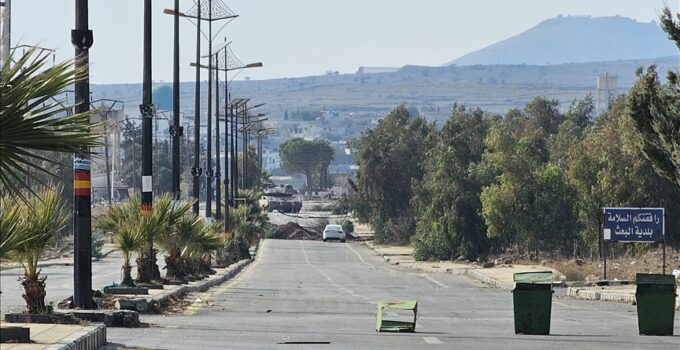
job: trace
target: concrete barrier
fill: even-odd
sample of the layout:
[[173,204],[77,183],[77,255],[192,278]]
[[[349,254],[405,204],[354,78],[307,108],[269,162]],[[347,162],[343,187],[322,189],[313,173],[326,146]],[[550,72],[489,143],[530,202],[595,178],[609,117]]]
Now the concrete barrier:
[[107,343],[106,332],[106,326],[99,324],[101,325],[96,325],[84,327],[83,329],[68,336],[60,340],[56,343],[45,348],[45,350],[95,350]]

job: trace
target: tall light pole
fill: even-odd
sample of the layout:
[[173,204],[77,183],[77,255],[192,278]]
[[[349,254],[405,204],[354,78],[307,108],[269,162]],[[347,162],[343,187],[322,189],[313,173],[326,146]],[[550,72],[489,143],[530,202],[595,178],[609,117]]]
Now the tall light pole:
[[[88,149],[82,149],[74,158],[74,213],[73,217],[74,223],[74,287],[73,304],[75,308],[91,309],[95,306],[92,297],[92,292],[91,211],[91,169]],[[93,43],[93,32],[89,29],[88,16],[88,0],[75,0],[75,29],[71,31],[71,41],[75,49],[75,68],[84,70],[82,78],[74,83],[75,95],[75,113],[87,113],[89,109],[89,49]]]
[[[154,116],[154,108],[152,100],[152,35],[152,27],[151,0],[144,0],[143,51],[143,80],[142,103],[140,107],[142,118],[142,181],[141,216],[146,218],[151,215],[153,204],[153,184],[152,169],[153,165],[152,156],[152,123]],[[144,268],[148,268],[148,276],[141,275],[137,278],[141,282],[150,282],[156,277],[155,251],[153,245],[153,240],[148,240],[148,255],[146,262],[149,266]]]
[[174,25],[173,41],[173,125],[170,130],[172,138],[172,189],[174,200],[180,200],[181,195],[180,184],[180,139],[183,134],[183,129],[180,124],[180,90],[179,61],[179,0],[175,0],[174,4],[173,27]]
[[[237,17],[222,0],[197,0],[192,8],[185,13],[178,12],[178,10],[163,10],[167,14],[176,14],[183,17],[196,19],[197,31],[197,39],[196,62],[200,62],[200,39],[202,32],[200,29],[200,21],[207,21],[209,26],[207,38],[208,42],[208,58],[212,53],[212,42],[213,38],[212,27],[212,22],[217,21],[225,20],[229,21]],[[212,178],[214,174],[212,167],[212,73],[209,67],[208,95],[207,136],[208,137],[206,171],[206,210],[205,214],[207,218],[211,218],[212,200]],[[202,171],[200,167],[199,155],[195,153],[200,151],[200,142],[195,140],[195,148],[194,167],[191,172],[194,177],[194,197],[197,201],[194,205],[194,213],[198,214],[199,209],[198,205],[200,178]],[[200,125],[200,66],[196,65],[196,76],[195,125]],[[195,139],[200,140],[200,128],[195,128]],[[207,18],[200,15],[206,11],[208,14]]]
[[9,60],[9,56],[11,44],[11,0],[0,1],[0,20],[1,24],[0,29],[0,68]]

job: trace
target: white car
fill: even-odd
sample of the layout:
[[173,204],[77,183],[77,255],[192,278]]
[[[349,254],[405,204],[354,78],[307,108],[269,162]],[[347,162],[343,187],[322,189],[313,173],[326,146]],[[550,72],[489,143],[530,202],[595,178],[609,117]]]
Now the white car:
[[329,240],[339,240],[342,242],[346,242],[346,235],[341,225],[330,224],[325,227],[322,238],[325,243]]

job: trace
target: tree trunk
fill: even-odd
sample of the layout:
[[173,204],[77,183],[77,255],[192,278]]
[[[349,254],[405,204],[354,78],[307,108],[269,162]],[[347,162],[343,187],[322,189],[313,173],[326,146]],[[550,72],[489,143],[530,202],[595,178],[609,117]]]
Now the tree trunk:
[[138,273],[137,282],[144,283],[150,283],[154,280],[161,280],[160,271],[156,263],[156,256],[157,250],[153,249],[152,253],[146,249],[139,253],[136,260]]
[[182,280],[186,275],[181,257],[178,251],[172,251],[169,255],[165,256],[166,270],[166,279],[171,280]]
[[131,272],[132,268],[129,264],[124,264],[122,268],[123,270],[123,279],[121,283],[122,286],[127,287],[134,287],[135,285],[131,276]]
[[45,313],[48,311],[45,305],[45,298],[46,294],[45,285],[46,276],[42,277],[36,276],[36,279],[30,279],[26,277],[21,278],[21,285],[23,286],[24,292],[23,297],[27,304],[27,310],[29,314],[38,314]]

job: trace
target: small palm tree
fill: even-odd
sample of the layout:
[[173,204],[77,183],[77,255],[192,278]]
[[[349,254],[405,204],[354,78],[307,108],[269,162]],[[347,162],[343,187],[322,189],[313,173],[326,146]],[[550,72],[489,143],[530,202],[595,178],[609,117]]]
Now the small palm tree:
[[[39,166],[42,161],[53,163],[55,161],[39,155],[33,151],[52,151],[72,153],[88,152],[88,147],[100,145],[100,134],[92,133],[90,129],[98,126],[89,122],[90,113],[67,115],[68,109],[55,97],[75,82],[84,78],[85,69],[74,68],[72,59],[46,68],[49,56],[39,54],[34,47],[15,60],[15,65],[10,64],[14,59],[10,58],[6,64],[0,68],[0,131],[0,193],[19,196],[25,199],[21,189],[27,189],[32,192],[27,183],[27,178],[38,182],[42,181],[33,174],[32,169],[50,174],[48,170]],[[16,56],[14,51],[11,56]]]
[[224,238],[217,232],[221,231],[221,225],[215,223],[207,224],[201,220],[200,229],[192,231],[192,235],[190,243],[185,248],[183,252],[186,257],[188,257],[191,262],[191,272],[199,274],[211,272],[209,260],[213,254],[224,246]]
[[130,265],[132,252],[140,250],[144,245],[144,236],[140,229],[140,227],[134,223],[124,222],[117,227],[114,237],[117,247],[123,252],[124,262],[122,267],[123,271],[123,279],[121,283],[122,286],[130,287],[135,286],[135,284],[131,276],[131,272],[132,266]]
[[10,259],[10,255],[27,237],[22,237],[20,230],[26,217],[27,216],[21,214],[22,205],[17,205],[16,201],[8,197],[6,198],[0,197],[0,260]]
[[[168,228],[161,232],[158,242],[161,248],[167,252],[165,259],[166,265],[166,279],[182,280],[185,275],[184,266],[182,258],[182,250],[191,243],[192,238],[195,232],[202,229],[201,223],[202,219],[187,214],[191,211],[192,206],[192,202],[174,202],[174,204],[168,208],[169,212],[167,217]],[[166,205],[157,206],[158,210],[162,210]]]
[[140,229],[140,213],[141,203],[139,197],[133,195],[123,204],[110,206],[105,214],[99,217],[95,225],[96,227],[109,232],[113,232],[113,237],[117,247],[123,254],[124,258],[123,273],[123,280],[120,285],[131,287],[135,285],[131,277],[131,267],[130,262],[132,253],[140,250],[144,246],[145,238]]
[[38,262],[50,243],[52,243],[58,232],[65,227],[68,218],[60,201],[61,188],[40,190],[37,194],[27,196],[27,201],[18,201],[14,204],[21,209],[18,210],[25,218],[18,227],[15,233],[21,241],[10,254],[13,259],[21,263],[24,268],[24,277],[20,279],[24,290],[23,297],[27,304],[28,313],[46,313],[45,300],[46,293],[45,286],[46,275],[41,277],[38,267]]
[[150,282],[161,278],[159,269],[156,263],[156,255],[158,251],[154,246],[154,242],[156,242],[174,228],[191,209],[191,204],[184,202],[176,202],[170,194],[165,194],[160,196],[154,204],[152,212],[150,216],[141,220],[140,226],[147,243],[145,248],[141,250],[137,258],[138,276],[137,280],[140,282]]

